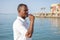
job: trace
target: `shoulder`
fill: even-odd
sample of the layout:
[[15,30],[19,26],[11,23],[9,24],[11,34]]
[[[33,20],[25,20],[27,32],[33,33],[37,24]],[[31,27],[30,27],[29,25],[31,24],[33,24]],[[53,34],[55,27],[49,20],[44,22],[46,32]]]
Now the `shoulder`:
[[13,22],[13,26],[18,24],[22,24],[23,23],[19,20],[17,19]]

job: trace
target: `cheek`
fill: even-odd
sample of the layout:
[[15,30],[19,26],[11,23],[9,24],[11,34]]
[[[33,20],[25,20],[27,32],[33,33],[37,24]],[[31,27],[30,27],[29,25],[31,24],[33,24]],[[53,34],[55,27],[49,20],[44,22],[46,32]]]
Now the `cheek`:
[[25,16],[27,15],[23,12],[22,15]]
[[24,12],[26,11],[21,11],[22,15],[24,16],[28,16],[28,13]]

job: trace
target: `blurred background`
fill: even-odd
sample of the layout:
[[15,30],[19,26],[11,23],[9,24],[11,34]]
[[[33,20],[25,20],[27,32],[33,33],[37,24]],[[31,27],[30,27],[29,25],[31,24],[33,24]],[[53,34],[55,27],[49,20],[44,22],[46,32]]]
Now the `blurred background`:
[[[60,0],[0,0],[0,40],[13,40],[13,31],[12,27],[13,23],[16,18],[18,13],[17,12],[17,8],[18,4],[23,3],[27,5],[29,9],[29,14],[33,14],[35,17],[34,30],[33,37],[32,35],[32,40],[60,40]],[[29,22],[28,20],[27,22]]]

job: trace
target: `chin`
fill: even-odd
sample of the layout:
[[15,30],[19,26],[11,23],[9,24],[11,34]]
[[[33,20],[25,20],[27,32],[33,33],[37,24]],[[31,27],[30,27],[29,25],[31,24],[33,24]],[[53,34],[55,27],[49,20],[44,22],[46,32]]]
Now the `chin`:
[[24,17],[27,18],[27,16]]
[[27,17],[28,17],[28,15],[24,16]]

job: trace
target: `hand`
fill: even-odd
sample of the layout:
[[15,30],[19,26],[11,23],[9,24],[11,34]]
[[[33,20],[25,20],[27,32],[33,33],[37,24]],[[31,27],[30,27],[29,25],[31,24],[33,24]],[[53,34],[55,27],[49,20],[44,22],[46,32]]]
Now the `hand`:
[[32,34],[28,32],[27,32],[25,36],[28,38],[31,38],[32,36]]
[[32,14],[28,14],[30,15],[28,16],[30,20],[30,22],[33,22],[35,18]]

